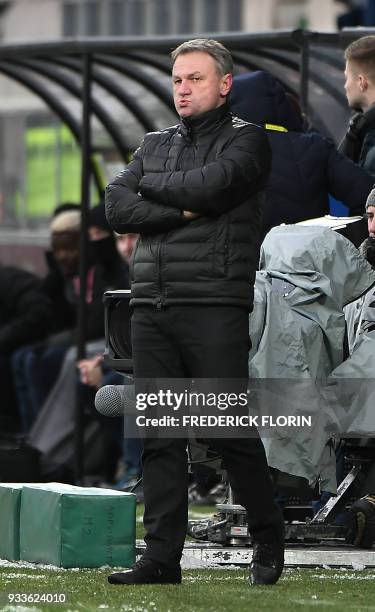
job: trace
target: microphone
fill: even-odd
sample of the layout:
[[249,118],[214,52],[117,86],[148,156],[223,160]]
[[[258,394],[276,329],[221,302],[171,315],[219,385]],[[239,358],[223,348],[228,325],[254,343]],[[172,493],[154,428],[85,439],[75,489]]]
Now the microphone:
[[95,395],[95,409],[101,414],[108,417],[114,417],[123,416],[125,411],[135,411],[135,389],[134,385],[107,385],[100,388]]

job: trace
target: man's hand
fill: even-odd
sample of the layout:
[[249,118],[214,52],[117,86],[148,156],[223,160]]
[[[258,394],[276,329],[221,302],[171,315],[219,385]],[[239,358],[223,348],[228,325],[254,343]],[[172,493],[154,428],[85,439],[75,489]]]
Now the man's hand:
[[82,383],[95,388],[99,388],[102,383],[103,374],[101,366],[103,359],[103,355],[97,355],[95,357],[79,361],[77,365],[80,372],[80,379]]
[[199,213],[186,210],[183,210],[183,218],[188,221],[190,221],[198,218],[200,215]]

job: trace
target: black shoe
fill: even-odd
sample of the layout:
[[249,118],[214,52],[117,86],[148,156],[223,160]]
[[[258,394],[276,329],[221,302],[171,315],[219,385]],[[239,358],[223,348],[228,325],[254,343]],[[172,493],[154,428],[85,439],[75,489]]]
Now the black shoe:
[[142,558],[132,566],[132,568],[124,572],[111,574],[108,578],[108,582],[112,584],[123,584],[127,585],[142,584],[181,584],[181,569],[179,565],[171,568],[162,565],[149,559]]
[[249,581],[251,585],[260,585],[275,584],[278,580],[282,572],[284,565],[284,541],[279,540],[274,543],[254,543],[253,548],[253,554],[252,561],[250,565]]
[[371,548],[375,539],[375,496],[371,495],[367,495],[353,503],[349,515],[348,524],[348,528],[346,536],[346,542],[362,548]]

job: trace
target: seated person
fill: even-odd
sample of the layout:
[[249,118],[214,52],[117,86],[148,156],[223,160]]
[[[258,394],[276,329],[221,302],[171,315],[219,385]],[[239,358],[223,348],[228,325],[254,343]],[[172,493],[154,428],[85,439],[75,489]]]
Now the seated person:
[[[123,453],[123,466],[124,476],[116,483],[116,487],[121,489],[128,488],[131,482],[141,474],[141,460],[142,444],[140,440],[135,438],[128,438],[126,435],[126,423],[124,428],[123,418],[118,418],[112,419],[102,416],[101,421],[104,426],[111,430],[117,445],[122,447]],[[105,385],[116,384],[114,385],[132,384],[132,380],[118,373],[107,368],[103,364],[103,358],[101,353],[90,359],[81,360],[78,364],[80,375],[80,380],[82,384],[81,393],[85,393],[83,385],[90,387],[92,391],[89,395],[92,409],[94,405],[94,399],[96,390]],[[120,234],[114,233],[117,251],[125,265],[126,269],[130,263],[131,257],[139,234]],[[125,289],[129,288],[129,279],[127,275],[122,288]],[[100,417],[96,412],[96,417]]]
[[18,414],[11,374],[11,360],[13,352],[24,344],[42,340],[45,336],[52,319],[52,311],[51,304],[48,298],[43,292],[40,279],[28,272],[14,267],[0,266],[0,383],[2,391],[1,412],[2,424],[2,431],[18,427]]
[[[122,464],[120,468],[123,473],[120,479],[116,483],[115,488],[124,489],[131,487],[139,479],[141,472],[141,463],[142,443],[139,438],[131,438],[127,437],[126,416],[124,426],[124,417],[120,417],[110,418],[96,413],[96,417],[99,418],[104,428],[110,432],[112,439],[118,449],[122,449]],[[86,386],[90,388],[92,394],[87,394],[87,390],[81,389],[81,393],[85,395],[91,402],[93,408],[95,394],[98,389],[106,385],[113,385],[134,384],[131,377],[123,375],[108,368],[103,363],[103,355],[97,355],[90,359],[81,360],[78,364],[82,386]]]
[[[73,461],[74,447],[73,443],[74,435],[74,409],[77,390],[77,353],[75,345],[66,352],[58,378],[48,394],[29,433],[29,444],[40,451],[45,459],[45,465],[68,463]],[[89,358],[103,352],[104,348],[104,315],[103,294],[106,290],[127,288],[128,278],[128,266],[117,253],[115,240],[111,231],[106,236],[107,229],[103,206],[100,205],[90,211],[89,230],[91,237],[91,254],[93,262],[99,262],[93,265],[93,298],[87,305],[87,316],[100,314],[100,336],[89,340],[86,346],[86,351]],[[81,405],[87,409],[88,421],[93,422],[93,400],[94,394],[91,389],[91,400],[79,387],[79,392],[84,395]]]
[[[363,548],[371,548],[375,538],[375,462],[368,469],[366,477],[358,494],[360,498],[352,505],[348,521],[347,542]],[[345,310],[345,314],[348,327],[349,345],[350,354],[354,351],[361,334],[365,331],[361,327],[362,318],[366,305],[375,308],[375,290],[372,286],[366,294],[361,296],[357,301],[349,305]],[[368,226],[368,238],[360,245],[360,252],[375,270],[375,190],[372,189],[366,203],[366,214]],[[370,330],[367,326],[366,333],[375,330],[375,322]]]
[[51,232],[51,250],[46,252],[46,259],[49,271],[42,284],[44,292],[51,302],[54,316],[48,329],[48,336],[43,342],[31,346],[26,344],[12,356],[12,371],[21,417],[22,430],[26,432],[30,427],[55,380],[58,375],[65,352],[72,343],[76,317],[76,294],[74,284],[74,278],[78,274],[79,256],[79,245],[80,213],[78,209],[71,209],[67,210],[63,208],[62,212],[58,212],[53,218],[50,228]]
[[[44,343],[34,346],[25,346],[14,355],[12,367],[15,386],[22,419],[23,431],[29,430],[59,375],[66,351],[76,342],[77,306],[80,292],[78,271],[79,261],[80,210],[60,207],[60,211],[54,217],[51,224],[51,251],[46,254],[49,270],[43,284],[44,291],[52,303],[54,316],[52,324],[48,329],[50,334]],[[104,334],[104,308],[102,298],[104,290],[119,288],[128,282],[127,268],[117,253],[114,239],[105,218],[103,204],[91,209],[89,216],[89,230],[93,238],[90,242],[89,263],[87,274],[86,299],[86,340],[92,341],[102,338]]]

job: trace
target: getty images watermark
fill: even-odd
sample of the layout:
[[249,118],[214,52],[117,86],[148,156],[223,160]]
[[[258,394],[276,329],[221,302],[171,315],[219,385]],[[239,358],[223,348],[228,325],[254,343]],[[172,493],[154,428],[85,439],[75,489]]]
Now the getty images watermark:
[[[244,414],[240,415],[226,414],[184,414],[180,416],[165,414],[160,417],[141,415],[136,416],[136,423],[138,427],[234,427],[300,427],[304,426],[311,427],[312,423],[312,416],[296,415],[263,415]],[[182,392],[174,392],[170,389],[159,389],[158,393],[135,393],[135,406],[138,411],[145,411],[150,408],[158,407],[167,408],[175,412],[185,409],[208,408],[216,408],[220,411],[225,411],[229,408],[248,408],[248,392],[243,392],[238,394],[221,392],[217,394],[213,392],[206,393],[200,392],[191,392],[186,389]]]
[[126,435],[140,436],[177,437],[186,437],[192,429],[196,437],[208,438],[219,437],[253,437],[259,434],[266,436],[294,436],[298,430],[310,430],[312,435],[315,427],[320,418],[318,402],[309,381],[302,381],[302,386],[295,380],[294,392],[289,382],[277,380],[277,384],[261,384],[257,381],[234,379],[201,379],[193,380],[159,379],[137,380],[133,402],[125,403],[125,425]]

